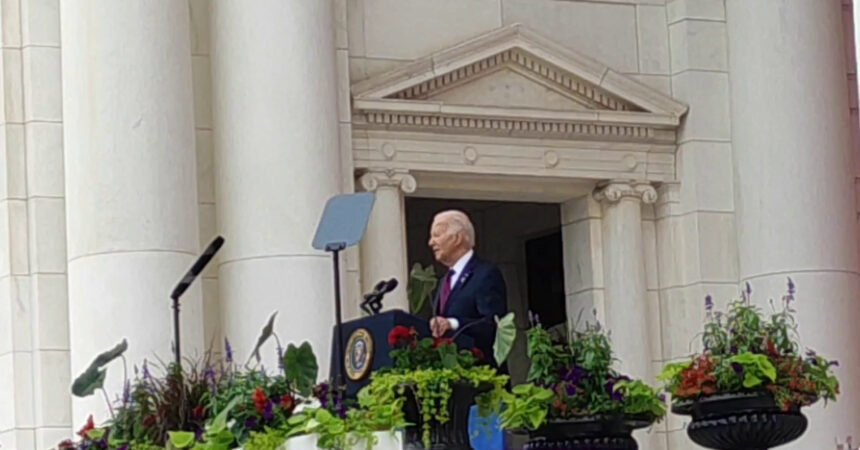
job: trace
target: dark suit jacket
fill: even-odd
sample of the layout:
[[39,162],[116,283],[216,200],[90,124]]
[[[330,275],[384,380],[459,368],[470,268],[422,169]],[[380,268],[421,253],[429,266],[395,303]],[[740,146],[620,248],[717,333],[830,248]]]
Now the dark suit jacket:
[[507,311],[506,285],[500,271],[496,265],[482,260],[476,256],[472,256],[465,266],[450,294],[444,311],[439,310],[439,297],[444,277],[440,280],[434,296],[433,305],[434,315],[450,318],[456,318],[459,322],[459,330],[463,330],[463,334],[474,338],[475,346],[483,352],[487,360],[495,365],[493,357],[493,344],[495,337],[496,326],[494,316],[503,317]]

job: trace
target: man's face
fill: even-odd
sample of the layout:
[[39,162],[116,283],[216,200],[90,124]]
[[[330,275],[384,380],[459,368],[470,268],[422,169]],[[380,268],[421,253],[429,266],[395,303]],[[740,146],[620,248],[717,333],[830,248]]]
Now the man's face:
[[449,267],[450,267],[457,261],[453,260],[461,244],[462,239],[459,233],[448,233],[448,224],[444,221],[434,221],[431,227],[430,238],[428,244],[432,250],[437,261]]

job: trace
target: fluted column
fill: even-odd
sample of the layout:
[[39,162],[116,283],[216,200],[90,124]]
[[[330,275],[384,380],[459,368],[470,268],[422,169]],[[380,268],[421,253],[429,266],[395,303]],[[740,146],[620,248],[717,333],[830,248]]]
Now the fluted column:
[[[186,2],[100,2],[85,0],[62,1],[61,6],[64,147],[68,251],[68,280],[72,376],[81,372],[97,354],[127,337],[129,345],[128,362],[135,365],[156,355],[169,362],[173,335],[169,292],[195,259],[199,244],[193,114],[189,10]],[[183,296],[183,344],[186,356],[202,349],[201,293],[197,284]],[[74,424],[81,424],[91,411],[101,419],[107,418],[103,398],[94,396],[73,402]],[[108,392],[121,393],[122,368],[108,369]]]
[[740,280],[752,283],[753,300],[765,305],[768,298],[779,298],[786,290],[786,278],[791,276],[797,287],[795,307],[802,343],[840,361],[837,371],[844,395],[838,402],[809,408],[810,426],[802,439],[785,448],[814,449],[849,435],[857,436],[860,419],[860,347],[856,346],[860,309],[860,281],[856,240],[854,170],[851,130],[858,125],[849,121],[849,96],[845,81],[841,5],[839,1],[770,0],[766,1],[726,0],[731,90],[732,135]]
[[367,191],[375,192],[376,198],[366,232],[361,244],[361,259],[362,293],[370,292],[378,281],[395,277],[399,283],[397,288],[386,296],[383,302],[385,309],[401,309],[408,312],[409,306],[406,290],[408,279],[408,267],[404,199],[404,194],[414,193],[417,186],[415,178],[408,173],[389,171],[374,171],[365,173],[360,180],[362,187]]
[[[243,358],[250,352],[267,317],[274,311],[281,311],[275,327],[283,342],[310,341],[319,359],[321,376],[327,375],[332,327],[334,320],[331,256],[310,246],[326,200],[339,192],[341,179],[336,100],[337,95],[333,13],[331,0],[297,1],[269,0],[242,1],[216,0],[211,5],[213,107],[217,213],[219,230],[227,239],[219,265],[219,286],[223,331]],[[275,368],[276,354],[273,347],[263,350],[265,368]]]
[[647,291],[641,218],[641,205],[654,203],[657,198],[656,190],[648,183],[632,181],[612,181],[598,187],[593,196],[602,204],[602,230],[605,297],[605,326],[611,331],[612,343],[622,372],[651,381],[653,375],[649,333]]

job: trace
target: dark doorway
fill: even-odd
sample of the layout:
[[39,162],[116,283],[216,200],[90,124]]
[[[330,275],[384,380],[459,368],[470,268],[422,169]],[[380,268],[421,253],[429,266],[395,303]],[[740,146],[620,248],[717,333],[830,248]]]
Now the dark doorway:
[[527,240],[525,244],[527,280],[527,289],[528,307],[531,312],[538,315],[543,326],[547,328],[566,322],[562,237],[560,230],[547,235]]

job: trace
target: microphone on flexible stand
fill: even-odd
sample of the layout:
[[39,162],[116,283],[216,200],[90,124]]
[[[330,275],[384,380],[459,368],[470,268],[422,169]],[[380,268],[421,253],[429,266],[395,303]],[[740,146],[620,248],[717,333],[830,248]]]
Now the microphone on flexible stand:
[[379,314],[382,308],[382,300],[384,295],[394,290],[398,285],[397,279],[391,278],[392,279],[379,281],[371,293],[365,294],[364,299],[361,305],[361,309],[369,315],[374,315]]

